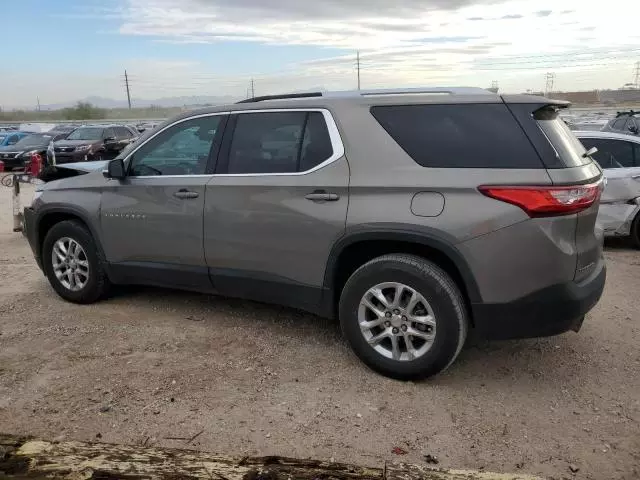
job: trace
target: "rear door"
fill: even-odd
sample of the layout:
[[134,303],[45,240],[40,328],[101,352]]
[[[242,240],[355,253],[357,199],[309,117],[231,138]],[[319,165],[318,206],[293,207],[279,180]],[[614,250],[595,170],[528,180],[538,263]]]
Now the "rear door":
[[111,180],[103,192],[101,210],[102,239],[107,259],[121,275],[120,281],[168,285],[199,289],[210,288],[203,247],[203,213],[205,198],[205,186],[211,178],[211,160],[217,153],[226,117],[219,115],[206,115],[182,120],[166,128],[137,148],[127,157],[128,175],[122,182]]
[[206,261],[210,268],[214,285],[217,290],[228,295],[253,298],[312,309],[319,303],[325,268],[332,244],[344,233],[348,201],[349,169],[342,142],[332,116],[326,109],[276,110],[253,112],[239,112],[231,115],[216,173],[206,187],[204,227]]

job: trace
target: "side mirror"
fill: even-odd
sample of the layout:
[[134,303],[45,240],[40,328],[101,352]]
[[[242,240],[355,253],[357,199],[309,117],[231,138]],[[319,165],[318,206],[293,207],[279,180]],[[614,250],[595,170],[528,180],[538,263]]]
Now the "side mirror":
[[119,159],[114,159],[107,164],[107,168],[103,171],[103,175],[107,178],[121,180],[125,178],[126,176],[125,168],[123,160]]
[[638,132],[638,127],[635,125],[630,125],[629,124],[628,129],[631,133],[637,134]]
[[109,137],[105,137],[103,141],[106,143],[110,142],[114,142],[116,139],[116,138],[112,136],[107,136]]

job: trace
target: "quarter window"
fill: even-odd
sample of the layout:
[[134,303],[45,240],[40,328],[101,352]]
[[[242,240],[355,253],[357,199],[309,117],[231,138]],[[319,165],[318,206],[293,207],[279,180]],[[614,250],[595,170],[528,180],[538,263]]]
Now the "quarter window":
[[293,111],[291,112],[272,112],[237,114],[237,121],[229,152],[227,173],[233,174],[280,173],[291,173],[308,171],[330,158],[334,153],[324,116],[321,112],[307,112]]
[[543,168],[542,163],[522,129],[504,104],[490,104],[430,105],[419,104],[415,105],[377,106],[371,107],[371,113],[384,129],[415,162],[424,167],[457,168]]
[[623,140],[600,139],[592,138],[580,138],[581,141],[587,150],[594,147],[599,150],[592,156],[603,169],[610,169],[632,167],[634,166],[634,144]]
[[193,119],[176,124],[156,136],[137,150],[131,157],[130,168],[130,174],[134,176],[189,175],[206,174],[207,165],[221,120],[221,116],[208,116]]

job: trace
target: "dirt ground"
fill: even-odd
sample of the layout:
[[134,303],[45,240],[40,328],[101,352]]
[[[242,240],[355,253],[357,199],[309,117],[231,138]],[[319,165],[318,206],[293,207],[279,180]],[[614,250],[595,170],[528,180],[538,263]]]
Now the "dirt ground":
[[[384,459],[422,463],[426,454],[437,456],[441,466],[533,473],[559,479],[640,479],[640,253],[617,241],[607,245],[608,279],[605,294],[580,331],[553,338],[502,342],[470,341],[450,370],[431,380],[417,383],[388,380],[370,371],[359,362],[342,341],[337,323],[288,309],[197,294],[140,288],[123,288],[110,299],[91,306],[74,306],[58,298],[38,269],[23,236],[11,232],[10,190],[0,187],[0,431],[59,439],[186,447],[228,454],[268,455],[273,454],[375,464]],[[391,453],[394,446],[409,452],[402,458]]]

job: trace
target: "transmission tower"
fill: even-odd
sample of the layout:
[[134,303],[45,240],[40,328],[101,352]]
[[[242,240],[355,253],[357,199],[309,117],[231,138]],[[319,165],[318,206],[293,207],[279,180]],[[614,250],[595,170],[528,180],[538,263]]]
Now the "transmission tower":
[[546,83],[545,86],[545,96],[546,96],[553,91],[554,83],[556,74],[552,72],[548,72],[545,76]]
[[640,61],[637,61],[635,65],[634,75],[635,81],[634,80],[635,88],[636,89],[640,89]]

